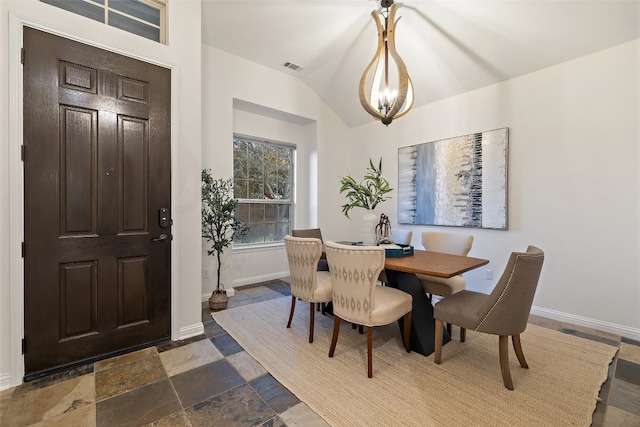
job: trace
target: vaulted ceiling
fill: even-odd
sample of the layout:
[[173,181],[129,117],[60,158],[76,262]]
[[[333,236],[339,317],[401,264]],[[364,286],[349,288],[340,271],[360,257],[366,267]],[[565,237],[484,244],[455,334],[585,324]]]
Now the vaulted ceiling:
[[[422,105],[535,71],[629,41],[640,37],[640,1],[594,0],[449,0],[441,1],[407,0],[399,4],[397,15],[401,17],[396,28],[396,48],[406,64],[416,92],[414,107]],[[360,77],[376,50],[376,32],[371,13],[381,3],[371,0],[202,0],[203,43],[299,78],[303,81],[351,127],[364,124],[373,120],[360,105],[357,92]],[[284,67],[286,61],[303,67],[298,72]]]

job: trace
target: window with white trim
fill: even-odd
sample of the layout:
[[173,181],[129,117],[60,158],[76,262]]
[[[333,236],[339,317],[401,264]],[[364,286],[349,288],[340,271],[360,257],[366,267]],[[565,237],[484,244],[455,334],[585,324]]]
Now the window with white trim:
[[166,3],[158,0],[40,0],[40,1],[80,15],[155,41],[166,44]]
[[293,171],[296,145],[288,143],[234,133],[233,145],[234,175],[234,196],[239,202],[234,213],[240,219],[249,225],[250,231],[245,236],[235,237],[234,246],[244,246],[283,242],[285,235],[290,234],[293,215]]

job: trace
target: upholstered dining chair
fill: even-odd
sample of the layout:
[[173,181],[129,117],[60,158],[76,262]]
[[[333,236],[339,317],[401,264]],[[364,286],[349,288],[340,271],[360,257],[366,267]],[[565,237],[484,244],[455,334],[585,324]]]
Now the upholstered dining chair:
[[368,377],[372,378],[372,339],[373,327],[390,324],[403,317],[403,322],[406,352],[410,352],[410,333],[412,302],[412,297],[407,293],[391,287],[377,286],[376,281],[385,263],[385,251],[383,247],[377,246],[357,246],[343,245],[328,241],[325,245],[333,289],[333,302],[334,324],[332,340],[328,356],[333,358],[338,338],[341,319],[356,324],[366,326],[367,330],[367,345]]
[[[321,230],[320,228],[313,228],[311,229],[297,229],[291,230],[291,236],[296,237],[317,238],[323,241]],[[329,271],[328,265],[326,259],[326,255],[322,252],[320,260],[318,264],[318,271]]]
[[290,313],[287,328],[291,326],[297,299],[308,302],[310,306],[309,333],[309,343],[313,343],[314,325],[314,307],[316,303],[325,303],[332,300],[332,287],[331,278],[328,271],[318,271],[317,266],[323,251],[323,245],[321,239],[285,236],[285,244],[290,272],[291,296],[292,294]]
[[434,353],[435,363],[441,363],[442,347],[442,329],[443,321],[461,326],[461,341],[465,342],[465,330],[469,329],[499,336],[499,357],[504,386],[509,390],[513,390],[508,358],[508,339],[511,335],[514,349],[520,365],[524,368],[528,368],[522,349],[520,335],[526,328],[534,295],[536,290],[544,259],[544,251],[534,246],[529,246],[526,252],[513,252],[500,279],[493,290],[489,295],[471,291],[463,290],[445,298],[436,304],[434,309],[435,327],[435,349]]
[[[422,233],[422,243],[425,250],[446,253],[456,255],[466,256],[471,249],[473,242],[473,235],[465,235],[443,232],[426,231]],[[429,294],[429,299],[433,294],[446,297],[466,288],[466,280],[461,276],[456,276],[449,278],[441,278],[433,276],[417,275],[425,291]]]
[[391,237],[394,243],[399,244],[407,244],[407,245],[411,244],[412,236],[412,231],[410,230],[392,229],[391,232]]

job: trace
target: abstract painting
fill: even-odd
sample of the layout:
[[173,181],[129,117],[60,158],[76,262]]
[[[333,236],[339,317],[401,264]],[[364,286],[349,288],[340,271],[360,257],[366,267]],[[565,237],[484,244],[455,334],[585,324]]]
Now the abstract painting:
[[508,127],[405,147],[398,148],[398,223],[405,224],[438,225],[498,229],[507,229],[507,179]]

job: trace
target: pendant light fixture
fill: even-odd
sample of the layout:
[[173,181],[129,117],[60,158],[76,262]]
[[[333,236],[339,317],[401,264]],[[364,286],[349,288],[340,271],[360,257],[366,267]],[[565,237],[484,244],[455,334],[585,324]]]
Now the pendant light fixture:
[[[374,10],[371,14],[377,27],[378,37],[378,46],[376,54],[367,67],[360,81],[359,90],[359,98],[362,105],[367,112],[387,126],[395,119],[401,117],[407,113],[413,105],[414,95],[413,87],[405,65],[396,50],[395,43],[395,29],[397,21],[395,17],[397,6],[392,0],[382,0],[380,9]],[[384,26],[381,22],[384,18]]]

